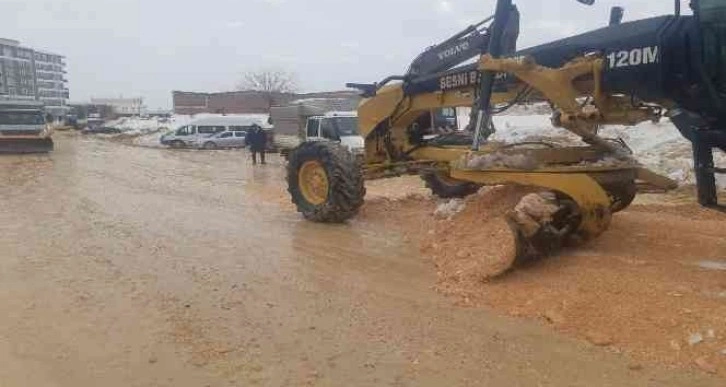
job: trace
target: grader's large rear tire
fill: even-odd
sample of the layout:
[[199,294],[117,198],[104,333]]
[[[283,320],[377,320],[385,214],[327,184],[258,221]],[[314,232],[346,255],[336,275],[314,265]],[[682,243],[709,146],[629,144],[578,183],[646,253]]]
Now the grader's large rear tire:
[[324,223],[342,223],[355,216],[364,202],[365,190],[361,164],[347,149],[336,143],[320,142],[309,142],[302,145],[290,152],[287,172],[288,190],[297,209],[308,220]]
[[421,176],[425,183],[427,188],[431,190],[433,194],[443,199],[449,199],[464,198],[477,192],[481,188],[479,185],[454,179],[441,172],[437,172],[435,173],[428,173]]

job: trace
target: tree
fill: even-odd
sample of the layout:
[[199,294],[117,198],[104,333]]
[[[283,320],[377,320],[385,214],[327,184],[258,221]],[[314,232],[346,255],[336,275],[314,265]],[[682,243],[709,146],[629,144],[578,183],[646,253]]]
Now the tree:
[[294,93],[297,89],[296,80],[296,76],[294,73],[281,70],[267,69],[244,73],[242,79],[237,88],[241,91],[255,91],[260,93],[265,98],[268,108],[274,106],[282,94]]

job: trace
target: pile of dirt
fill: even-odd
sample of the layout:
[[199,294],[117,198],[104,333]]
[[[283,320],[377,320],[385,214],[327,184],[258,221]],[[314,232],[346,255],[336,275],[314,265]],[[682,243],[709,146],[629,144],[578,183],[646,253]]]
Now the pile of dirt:
[[511,186],[482,189],[479,193],[466,199],[464,209],[454,216],[443,219],[436,219],[427,239],[422,245],[422,252],[432,257],[436,265],[440,280],[439,288],[446,294],[462,294],[468,292],[468,289],[476,288],[493,277],[500,274],[512,266],[517,254],[516,237],[507,220],[507,214],[514,209],[521,199],[531,193],[531,189]]

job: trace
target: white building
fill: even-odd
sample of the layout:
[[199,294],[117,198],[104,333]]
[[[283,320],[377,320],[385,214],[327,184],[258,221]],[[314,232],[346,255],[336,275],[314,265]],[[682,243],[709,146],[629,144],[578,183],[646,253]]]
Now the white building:
[[114,113],[123,116],[138,116],[144,114],[146,109],[143,103],[143,98],[91,98],[91,105],[106,105],[112,107]]

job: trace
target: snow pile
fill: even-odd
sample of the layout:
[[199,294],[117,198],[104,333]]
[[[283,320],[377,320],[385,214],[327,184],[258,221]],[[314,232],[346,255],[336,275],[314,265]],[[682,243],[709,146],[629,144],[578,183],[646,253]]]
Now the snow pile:
[[358,106],[360,98],[356,97],[346,98],[307,98],[295,100],[289,103],[292,105],[306,105],[318,108],[327,111],[355,111]]
[[638,163],[627,158],[623,158],[611,156],[607,156],[595,162],[584,161],[579,164],[583,166],[598,167],[615,167],[622,166],[626,164],[630,165]]
[[551,123],[549,115],[508,115],[504,116],[495,116],[494,121],[496,133],[489,139],[493,141],[500,141],[510,143],[529,141],[545,140],[549,141],[564,140],[568,142],[578,142],[579,138],[573,134],[563,129],[553,127]]
[[474,157],[467,161],[467,168],[484,170],[486,169],[509,168],[528,170],[533,170],[537,168],[538,164],[537,160],[524,154],[509,155],[505,154],[492,153],[486,155]]
[[156,118],[150,118],[144,119],[136,117],[126,117],[125,118],[121,118],[106,123],[104,126],[112,128],[119,129],[124,135],[142,135],[156,132],[169,128],[169,123]]
[[519,104],[512,107],[507,110],[503,115],[508,116],[516,116],[547,115],[551,115],[553,109],[546,103],[535,103],[533,104]]
[[211,119],[223,117],[226,119],[243,118],[246,120],[253,121],[264,128],[269,126],[269,115],[265,114],[228,114],[226,115],[205,113],[190,115],[173,115],[170,120],[171,129],[176,129],[182,126],[188,125],[195,121],[205,119],[211,118]]
[[[633,127],[617,126],[605,126],[600,131],[600,135],[607,138],[621,138],[632,149],[635,159],[648,168],[684,184],[695,184],[695,177],[693,171],[692,149],[689,141],[683,137],[674,125],[667,120],[657,123],[646,122]],[[564,129],[552,127],[548,115],[509,115],[493,117],[497,131],[489,140],[510,143],[529,141],[546,141],[566,145],[581,144],[580,138]],[[726,154],[719,152],[715,152],[716,166],[726,166]],[[717,179],[720,187],[726,188],[726,177],[722,176]]]

